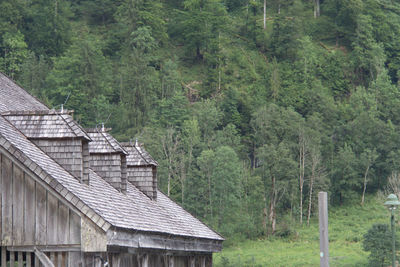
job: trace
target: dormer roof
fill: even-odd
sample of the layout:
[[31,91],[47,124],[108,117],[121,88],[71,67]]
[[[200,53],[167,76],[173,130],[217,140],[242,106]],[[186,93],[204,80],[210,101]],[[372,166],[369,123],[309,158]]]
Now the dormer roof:
[[136,142],[134,144],[130,142],[125,142],[121,144],[128,153],[127,158],[127,166],[147,166],[151,165],[154,166],[158,166],[158,164],[144,148],[144,147],[140,145]]
[[33,139],[43,139],[66,138],[83,138],[89,141],[91,141],[90,137],[80,125],[74,121],[68,111],[61,112],[53,110],[41,110],[39,111],[9,111],[1,113],[6,119],[26,136]]
[[99,153],[97,154],[110,153],[117,153],[128,154],[117,140],[104,130],[102,129],[93,128],[95,129],[86,129],[86,131],[92,140],[93,141],[89,143],[89,153],[94,154]]

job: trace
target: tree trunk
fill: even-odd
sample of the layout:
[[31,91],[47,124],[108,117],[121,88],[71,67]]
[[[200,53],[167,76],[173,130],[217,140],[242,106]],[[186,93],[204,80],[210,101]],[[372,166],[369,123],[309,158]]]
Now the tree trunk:
[[264,6],[263,10],[264,12],[263,17],[263,21],[264,31],[266,28],[266,0],[264,0]]
[[368,164],[368,165],[365,172],[364,177],[363,189],[362,198],[361,205],[364,205],[365,195],[367,184],[367,178],[370,166],[370,164]]
[[274,234],[276,230],[276,200],[277,196],[276,185],[276,180],[274,176],[272,176],[271,194],[270,199],[269,218],[269,219],[271,226],[271,234]]
[[320,16],[320,0],[314,0],[314,18],[316,18]]
[[266,198],[265,193],[263,198],[264,202],[263,215],[263,222],[262,222],[264,233],[265,235],[267,232],[267,205],[266,200],[267,202]]
[[312,200],[313,188],[315,177],[315,172],[316,164],[313,162],[312,164],[310,181],[309,188],[309,200],[308,207],[307,222],[307,226],[309,226],[311,214],[312,206]]
[[299,179],[300,199],[300,224],[302,224],[303,220],[303,190],[304,184],[305,164],[305,145],[304,134],[302,133],[300,133],[300,137],[299,144],[300,142],[299,159]]

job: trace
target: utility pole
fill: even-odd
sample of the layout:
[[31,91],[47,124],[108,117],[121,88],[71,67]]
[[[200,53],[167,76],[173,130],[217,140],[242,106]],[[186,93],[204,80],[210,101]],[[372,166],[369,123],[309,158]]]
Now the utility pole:
[[328,229],[328,205],[327,192],[319,192],[318,195],[319,218],[319,222],[320,242],[320,266],[323,267],[329,267],[329,250]]

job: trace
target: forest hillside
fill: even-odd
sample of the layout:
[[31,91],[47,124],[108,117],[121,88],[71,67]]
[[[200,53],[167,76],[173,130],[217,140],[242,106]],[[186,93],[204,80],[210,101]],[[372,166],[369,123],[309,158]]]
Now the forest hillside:
[[1,0],[0,5],[0,70],[51,107],[73,109],[75,118],[86,127],[96,127],[103,122],[120,141],[139,140],[159,163],[158,179],[161,190],[228,239],[227,244],[233,240],[252,239],[286,233],[288,221],[306,225],[316,212],[316,192],[323,190],[329,193],[331,205],[343,205],[351,201],[364,202],[365,194],[400,188],[400,71],[400,3],[388,0],[28,0]]

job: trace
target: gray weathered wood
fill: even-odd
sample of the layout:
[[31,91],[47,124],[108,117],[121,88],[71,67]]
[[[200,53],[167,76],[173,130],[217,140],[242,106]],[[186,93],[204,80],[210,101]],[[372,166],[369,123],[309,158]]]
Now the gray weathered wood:
[[320,266],[323,267],[328,267],[329,265],[329,252],[328,245],[329,247],[328,234],[328,204],[327,193],[325,192],[319,192],[318,195],[319,218],[320,243]]
[[10,258],[9,263],[10,261],[10,266],[14,266],[13,267],[15,266],[15,252],[10,252]]
[[12,245],[12,188],[12,162],[6,157],[2,157],[2,212],[2,237],[1,242],[3,246]]
[[68,267],[72,267],[81,266],[82,260],[81,256],[81,252],[69,252],[68,255]]
[[114,267],[120,267],[120,260],[121,262],[120,254],[112,254],[112,262],[111,266]]
[[58,210],[58,199],[54,196],[48,192],[47,197],[47,243],[53,245],[57,244],[57,226],[58,222],[57,218]]
[[33,245],[35,240],[35,219],[36,207],[35,200],[36,202],[35,195],[35,181],[27,174],[25,174],[25,189],[24,196],[25,194],[24,200],[25,198],[24,213],[24,244],[27,245]]
[[28,252],[26,254],[26,267],[32,267],[32,260],[31,262],[32,258],[32,253]]
[[33,258],[35,259],[34,262],[34,267],[39,267],[40,265],[40,259],[34,254],[35,257]]
[[6,263],[6,259],[7,253],[6,248],[7,247],[3,246],[1,248],[1,266],[7,266]]
[[[45,267],[55,267],[53,263],[47,256],[47,255],[40,251],[36,249],[35,248],[35,253],[34,251],[38,264],[39,262]],[[36,267],[36,259],[35,261],[35,267]]]
[[46,237],[47,230],[47,215],[46,217],[47,211],[47,206],[46,208],[47,200],[46,202],[47,197],[47,193],[45,189],[41,185],[37,184],[36,185],[36,219],[35,236],[36,244],[40,245],[44,245],[48,243],[46,242],[47,236]]
[[23,258],[23,254],[22,252],[18,252],[18,256],[17,254],[18,260],[18,267],[23,267],[24,263]]
[[57,264],[57,254],[54,252],[50,252],[50,259],[52,263],[56,266]]
[[23,241],[24,225],[23,227],[24,219],[24,174],[22,170],[18,167],[14,165],[13,170],[13,179],[14,177],[13,186],[13,198],[12,202],[13,208],[13,245],[23,245]]
[[193,256],[190,256],[189,259],[189,267],[195,267],[195,259],[197,259]]
[[69,242],[69,210],[67,206],[58,201],[58,214],[57,235],[57,244],[68,244]]
[[71,210],[69,210],[69,242],[72,244],[81,244],[81,218],[76,213]]

